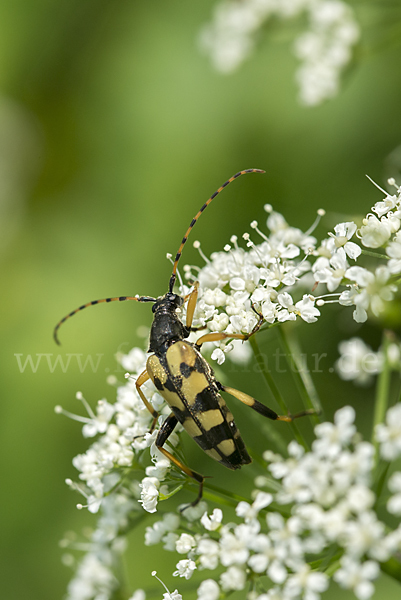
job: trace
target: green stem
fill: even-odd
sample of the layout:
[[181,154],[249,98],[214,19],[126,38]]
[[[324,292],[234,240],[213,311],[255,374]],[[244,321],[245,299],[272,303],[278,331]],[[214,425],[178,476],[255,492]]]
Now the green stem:
[[391,463],[385,463],[381,460],[377,466],[376,477],[375,476],[376,483],[374,486],[374,490],[376,497],[375,506],[376,511],[380,503],[380,498],[388,472]]
[[260,351],[258,344],[256,340],[256,336],[249,337],[249,340],[256,360],[260,371],[265,381],[270,392],[279,406],[283,413],[287,413],[288,409],[286,404],[281,394],[270,373],[266,364],[263,356]]
[[218,500],[221,500],[221,497],[231,502],[225,502],[229,505],[234,507],[241,501],[248,501],[248,499],[239,495],[205,481],[204,484],[204,496],[213,496],[214,501],[216,498],[212,493],[211,495],[209,491],[216,492],[219,496]]
[[313,417],[316,423],[320,421],[319,415],[322,415],[322,406],[311,376],[307,368],[302,362],[302,354],[298,342],[286,327],[280,327],[278,331],[283,348],[285,351],[287,360],[290,366],[297,388],[304,403],[305,408],[313,409],[316,413]]
[[376,426],[384,421],[385,416],[388,405],[389,396],[390,378],[391,370],[388,358],[388,349],[391,339],[391,332],[385,330],[383,333],[383,339],[381,349],[383,356],[383,365],[382,370],[378,377],[376,388],[375,401],[375,406],[373,424],[372,436],[371,438],[377,453],[378,443],[375,438],[375,430]]
[[383,259],[387,260],[390,258],[386,255],[385,255],[367,250],[362,248],[362,254],[368,256],[378,259]]
[[[248,339],[249,340],[257,363],[260,371],[270,392],[280,407],[284,415],[286,415],[290,412],[273,378],[270,373],[263,356],[260,351],[258,344],[256,340],[256,334]],[[299,444],[303,446],[307,450],[309,449],[307,444],[295,423],[293,421],[288,424],[290,425],[294,436]]]

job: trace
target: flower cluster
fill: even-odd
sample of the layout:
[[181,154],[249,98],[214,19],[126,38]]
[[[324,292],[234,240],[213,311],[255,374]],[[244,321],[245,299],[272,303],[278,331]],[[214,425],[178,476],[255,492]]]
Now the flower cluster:
[[[176,514],[167,514],[146,531],[145,544],[163,543],[165,549],[187,557],[178,561],[175,576],[190,578],[196,569],[213,571],[220,567],[224,568],[217,583],[214,579],[204,579],[198,590],[198,600],[217,600],[221,593],[244,589],[256,576],[267,575],[270,589],[250,592],[247,596],[250,600],[291,600],[295,598],[308,598],[318,600],[329,584],[330,574],[341,587],[352,590],[359,600],[370,598],[382,564],[401,548],[401,526],[389,533],[373,509],[377,498],[372,489],[375,450],[373,445],[360,439],[354,423],[355,413],[350,406],[337,411],[333,423],[326,422],[315,426],[316,438],[309,452],[295,442],[290,442],[287,459],[270,451],[265,453],[269,474],[257,477],[253,503],[241,501],[236,507],[237,522],[224,523],[222,509],[215,509],[209,517],[206,510],[198,521],[190,514],[191,520],[181,523]],[[387,424],[379,426],[377,433],[381,456],[388,459],[401,455],[401,429],[393,424],[399,423],[401,403],[388,411]],[[401,472],[394,472],[387,485],[394,495],[389,498],[387,508],[393,514],[401,514]],[[206,505],[202,502],[196,509],[199,518]],[[263,487],[277,488],[278,481],[279,489],[271,493],[264,491]],[[327,566],[334,555],[334,569],[327,570]],[[271,476],[276,482],[273,487]]]
[[[132,490],[123,489],[117,493],[104,497],[102,504],[102,513],[98,520],[96,529],[90,534],[88,539],[79,542],[71,534],[59,543],[66,551],[63,557],[63,563],[76,569],[74,578],[69,582],[66,600],[89,600],[102,598],[106,599],[111,598],[114,592],[119,586],[115,571],[121,556],[127,547],[123,534],[127,530],[129,523],[129,516],[136,507],[132,497]],[[84,558],[77,562],[72,551],[85,550]],[[109,485],[115,484],[117,479],[115,475],[109,475]]]
[[273,19],[288,20],[306,14],[309,29],[297,37],[294,46],[294,53],[301,63],[297,73],[297,79],[300,89],[300,98],[303,103],[310,106],[319,104],[323,101],[337,94],[341,72],[350,61],[352,54],[352,48],[358,40],[360,32],[351,7],[341,0],[223,0],[216,7],[213,22],[202,30],[201,45],[210,56],[216,68],[225,73],[232,71],[251,54],[258,32],[266,22]]
[[[219,252],[214,252],[209,259],[201,253],[206,263],[203,268],[186,266],[186,277],[200,281],[200,295],[195,314],[195,325],[208,327],[210,331],[250,334],[262,317],[266,326],[295,320],[300,317],[305,323],[314,323],[320,315],[320,307],[331,302],[353,307],[353,319],[361,324],[371,315],[381,318],[398,290],[401,267],[401,191],[392,179],[388,181],[396,190],[396,194],[391,195],[382,190],[386,197],[374,205],[371,211],[363,220],[360,228],[353,222],[341,222],[321,242],[311,235],[317,222],[305,233],[287,223],[282,215],[274,211],[270,205],[266,205],[268,236],[260,228],[255,220],[250,226],[263,241],[255,244],[248,233],[244,234],[247,250],[240,247],[236,236]],[[234,344],[216,341],[212,358],[222,363]],[[365,259],[363,248],[374,248],[376,258],[373,269],[356,263]],[[314,296],[311,292],[319,284],[323,284],[329,293]],[[320,210],[317,221],[325,212]]]
[[[375,514],[375,461],[394,461],[401,456],[401,403],[388,410],[385,422],[377,424],[375,446],[360,440],[355,429],[353,409],[347,408],[336,413],[335,422],[318,425],[311,451],[292,441],[287,459],[268,451],[264,453],[270,469],[257,477],[254,498],[235,504],[237,522],[224,522],[222,510],[216,508],[209,516],[205,502],[180,514],[167,514],[147,529],[145,544],[162,543],[165,549],[183,555],[173,575],[189,579],[196,570],[224,570],[218,578],[204,579],[198,590],[198,600],[212,600],[235,590],[246,590],[249,581],[266,574],[271,584],[270,589],[256,588],[248,594],[249,600],[289,600],[299,597],[317,600],[328,585],[330,576],[362,600],[371,596],[374,580],[389,558],[401,548],[401,528],[389,532]],[[339,223],[321,242],[312,234],[324,210],[307,233],[287,224],[284,217],[266,205],[268,234],[253,220],[251,227],[262,240],[256,244],[248,233],[243,235],[247,248],[241,248],[235,235],[222,251],[205,258],[205,267],[186,266],[185,277],[201,282],[193,324],[214,331],[249,334],[256,329],[299,319],[309,324],[319,319],[321,307],[333,301],[352,307],[355,321],[383,315],[397,293],[401,270],[400,189],[391,181],[397,192],[376,203],[359,228],[352,222]],[[71,600],[109,599],[118,587],[117,566],[124,548],[124,536],[142,514],[158,512],[160,503],[179,491],[188,479],[155,446],[156,433],[171,410],[149,380],[140,387],[160,418],[153,433],[149,433],[152,417],[136,391],[135,381],[145,369],[147,354],[136,347],[128,354],[119,357],[121,365],[131,374],[124,384],[109,380],[118,390],[115,404],[102,399],[93,411],[80,392],[76,396],[86,409],[87,417],[74,415],[56,406],[56,411],[82,422],[84,438],[96,438],[86,452],[75,457],[72,463],[79,473],[79,481],[66,480],[67,484],[86,498],[85,505],[91,513],[100,513],[97,527],[86,544],[71,542],[68,547],[85,549],[87,555],[77,564],[69,553],[64,560],[77,568],[68,593]],[[396,470],[388,480],[387,511],[393,515],[401,515],[401,474]],[[364,348],[355,338],[343,346],[343,353],[358,358],[346,379],[362,379]],[[395,342],[373,356],[374,371],[378,373],[386,361],[399,365],[399,344]],[[244,359],[244,344],[235,345],[224,341],[215,343],[212,357],[221,363],[229,350],[236,360]],[[180,426],[176,427],[166,445],[171,453],[180,455]],[[364,259],[364,248],[375,249],[375,267],[354,264]],[[180,598],[179,591],[165,593],[165,598]],[[143,591],[137,590],[135,600],[146,598]],[[340,374],[345,374],[345,363],[338,367]],[[185,305],[180,313],[185,322]],[[182,286],[183,295],[190,289]]]
[[357,385],[362,386],[369,385],[372,381],[374,376],[382,372],[385,362],[390,369],[399,372],[401,369],[401,346],[399,342],[395,340],[388,344],[385,350],[381,347],[376,352],[360,338],[355,337],[345,341],[340,342],[339,347],[340,358],[336,362],[336,369],[339,375],[343,380],[352,381]]

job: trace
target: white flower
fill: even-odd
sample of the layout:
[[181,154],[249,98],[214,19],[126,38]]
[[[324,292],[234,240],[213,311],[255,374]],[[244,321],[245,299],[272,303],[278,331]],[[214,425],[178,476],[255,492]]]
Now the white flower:
[[119,360],[124,369],[133,373],[138,373],[144,370],[146,362],[147,357],[145,352],[139,348],[135,347],[126,355],[119,356]]
[[269,18],[277,17],[281,20],[290,20],[305,13],[308,25],[307,30],[298,36],[294,45],[294,54],[300,61],[297,77],[300,89],[299,93],[301,102],[309,106],[314,106],[335,95],[338,91],[340,74],[342,70],[351,58],[351,49],[359,37],[359,28],[356,22],[351,8],[340,0],[320,2],[310,2],[310,0],[275,1],[265,0],[249,0],[245,3],[233,1],[220,2],[215,9],[213,22],[203,29],[201,36],[201,47],[209,54],[216,69],[224,73],[228,73],[236,69],[251,53],[254,47],[254,36]]
[[139,501],[147,512],[152,513],[156,512],[159,493],[160,481],[155,477],[145,477],[140,484],[141,492],[141,498]]
[[220,526],[223,518],[223,514],[221,509],[215,508],[210,518],[208,516],[206,511],[200,519],[202,526],[209,531],[213,531],[217,530]]
[[374,352],[364,341],[359,338],[351,338],[350,340],[340,342],[339,346],[340,357],[336,362],[335,367],[340,377],[347,381],[353,381],[358,385],[366,385],[370,383],[373,376],[381,371],[383,360],[382,354]]
[[376,498],[374,492],[365,485],[361,484],[357,484],[350,487],[347,494],[346,498],[348,503],[349,508],[355,513],[363,512],[368,510],[373,507]]
[[191,535],[183,532],[176,542],[176,551],[180,554],[186,554],[191,551],[190,550],[196,546],[195,538]]
[[182,595],[177,591],[179,590],[175,590],[171,593],[169,592],[163,593],[163,600],[182,600]]
[[220,596],[220,590],[219,585],[215,581],[211,579],[207,579],[202,582],[197,591],[198,595],[197,600],[218,600]]
[[313,442],[312,447],[313,451],[320,457],[326,456],[332,458],[338,456],[343,447],[349,445],[357,429],[354,424],[355,416],[355,410],[350,406],[346,406],[336,412],[334,418],[334,424],[327,422],[319,424],[315,426],[315,432],[317,439]]
[[346,589],[352,589],[358,600],[367,600],[374,594],[374,586],[372,583],[378,576],[380,572],[379,565],[373,561],[367,561],[363,563],[358,562],[345,554],[340,560],[341,568],[334,573],[334,579],[340,586]]
[[134,592],[134,593],[130,598],[129,600],[146,600],[146,595],[144,591],[145,590],[139,589]]
[[255,552],[248,560],[248,564],[255,573],[262,573],[266,572],[269,578],[275,583],[280,584],[284,582],[287,577],[287,569],[281,562],[287,557],[285,552],[279,547],[274,545],[267,534],[259,534],[249,543],[249,548]]
[[283,322],[289,320],[296,320],[296,308],[293,302],[293,300],[290,294],[286,292],[278,294],[277,298],[282,308],[278,314],[278,321]]
[[173,513],[166,513],[161,521],[157,521],[151,526],[146,527],[145,540],[145,545],[153,545],[159,543],[163,537],[167,532],[172,532],[179,527],[180,521],[179,516]]
[[221,575],[220,580],[221,586],[224,591],[239,590],[244,589],[246,581],[246,576],[244,571],[239,567],[235,566],[231,566],[228,570]]
[[214,541],[209,538],[202,538],[199,542],[197,548],[197,552],[200,556],[199,560],[202,567],[213,570],[218,566],[219,562],[220,547],[218,542]]
[[273,500],[273,496],[269,493],[259,492],[256,497],[254,501],[251,506],[248,502],[242,501],[237,505],[236,510],[236,514],[244,519],[246,523],[256,518],[260,510],[270,505]]
[[296,303],[297,314],[299,314],[304,321],[308,323],[316,322],[319,315],[320,317],[320,311],[314,306],[315,300],[313,296],[307,294],[303,296],[302,300]]
[[339,224],[334,227],[335,235],[329,232],[329,236],[334,239],[335,247],[339,249],[343,248],[346,254],[352,259],[356,260],[361,253],[361,249],[358,245],[354,243],[349,241],[354,234],[357,228],[356,224],[353,222],[345,222]]
[[[385,302],[391,301],[394,297],[394,293],[397,289],[395,285],[386,285],[391,275],[389,269],[385,266],[381,266],[376,269],[374,274],[363,267],[355,266],[348,269],[345,274],[346,278],[356,282],[358,289],[352,291],[352,302],[359,310],[358,314],[354,313],[354,317],[357,322],[364,322],[367,318],[367,311],[369,308],[377,318],[385,310]],[[347,294],[343,293],[340,298],[340,305],[342,302],[343,298],[345,304],[348,300]]]
[[343,248],[339,248],[339,250],[333,254],[329,261],[326,257],[320,257],[313,266],[313,270],[316,280],[321,283],[326,283],[329,292],[335,291],[341,283],[345,276],[345,273],[349,267],[347,260],[345,251]]
[[152,457],[153,466],[147,467],[145,471],[147,476],[150,477],[156,478],[160,481],[163,481],[165,477],[167,472],[171,467],[171,463],[169,459],[160,453],[157,453],[160,455]]
[[222,531],[220,542],[220,557],[221,563],[225,566],[229,566],[235,564],[242,565],[240,564],[245,564],[249,556],[249,551],[247,547],[247,541],[242,536],[238,535],[241,531],[238,526],[233,533],[227,530]]
[[207,509],[207,505],[205,501],[200,501],[197,505],[193,506],[185,504],[179,506],[178,509],[187,520],[191,522],[198,521]]
[[391,274],[397,274],[401,272],[401,233],[400,231],[394,236],[393,240],[388,243],[386,249],[386,253],[390,259],[388,262],[388,267]]
[[194,571],[197,567],[194,561],[189,559],[185,559],[179,561],[176,566],[177,570],[173,573],[173,576],[178,576],[183,577],[186,579],[190,579]]
[[285,583],[284,592],[289,598],[298,598],[302,595],[305,600],[319,600],[321,592],[326,591],[329,585],[329,580],[328,576],[320,572],[312,571],[310,566],[307,564],[303,564],[296,568],[294,574],[290,575]]
[[116,579],[106,562],[94,553],[87,553],[80,563],[75,577],[69,582],[68,589],[67,600],[88,600],[92,598],[99,597],[109,598],[117,585]]
[[387,194],[386,198],[382,201],[376,202],[372,209],[378,216],[380,218],[387,213],[397,207],[398,199],[396,195],[391,195]]
[[212,353],[211,356],[211,360],[217,361],[218,365],[220,365],[224,363],[225,359],[225,353],[220,348],[216,348]]
[[171,532],[169,532],[163,536],[162,539],[163,544],[163,548],[168,551],[172,551],[176,550],[176,543],[179,537],[177,533]]
[[375,431],[377,440],[380,446],[380,456],[386,460],[391,461],[401,456],[401,403],[399,403],[387,410],[386,419],[386,424],[378,424]]
[[386,550],[381,543],[385,534],[385,526],[377,519],[376,514],[372,511],[366,511],[359,514],[357,520],[349,521],[345,526],[343,534],[344,540],[344,546],[349,554],[358,559],[367,553],[370,557],[385,562],[389,557]]
[[363,219],[363,224],[358,233],[362,243],[365,247],[374,248],[378,248],[382,246],[390,239],[392,232],[392,228],[389,222],[378,218],[373,215],[368,215],[367,218]]

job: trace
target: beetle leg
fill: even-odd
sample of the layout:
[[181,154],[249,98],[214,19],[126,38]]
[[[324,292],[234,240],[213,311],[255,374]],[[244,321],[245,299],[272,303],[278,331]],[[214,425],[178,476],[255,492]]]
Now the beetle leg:
[[150,429],[150,433],[153,431],[157,421],[158,413],[153,407],[147,399],[142,390],[140,389],[143,384],[150,379],[150,377],[146,369],[137,377],[135,384],[137,391],[146,407],[153,417],[153,421]]
[[181,470],[190,477],[196,480],[199,484],[199,490],[197,498],[189,506],[196,506],[202,497],[204,478],[205,477],[186,466],[167,450],[163,446],[174,429],[178,421],[174,414],[171,413],[165,420],[158,433],[155,444],[158,450],[162,453]]
[[207,342],[211,342],[218,341],[229,338],[234,339],[239,339],[244,340],[248,339],[249,335],[230,333],[232,334],[221,332],[214,332],[203,335],[196,341],[196,346],[199,348],[203,343]]
[[252,303],[252,308],[259,318],[258,322],[253,329],[249,334],[230,333],[220,332],[214,332],[206,334],[202,336],[197,340],[196,345],[199,348],[203,343],[207,342],[211,342],[220,341],[224,339],[238,339],[246,341],[260,329],[263,323],[264,319],[262,314],[256,310]]
[[187,310],[186,319],[186,327],[190,329],[192,324],[194,313],[196,306],[198,295],[199,282],[195,282],[193,291],[184,299],[188,298]]
[[277,420],[287,422],[291,422],[295,419],[304,416],[316,414],[314,410],[306,410],[294,415],[280,416],[272,410],[252,397],[245,393],[230,387],[220,385],[221,390],[224,391],[233,396],[260,414],[272,420]]

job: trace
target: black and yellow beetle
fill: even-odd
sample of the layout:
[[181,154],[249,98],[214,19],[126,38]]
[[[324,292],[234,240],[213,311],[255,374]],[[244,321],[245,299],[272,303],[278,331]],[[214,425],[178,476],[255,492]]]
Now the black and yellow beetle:
[[[153,418],[150,432],[155,428],[158,414],[144,395],[141,386],[151,379],[162,397],[166,400],[172,411],[162,424],[156,439],[156,447],[187,475],[199,482],[199,493],[193,505],[197,504],[202,496],[204,477],[186,466],[162,446],[179,422],[207,455],[232,470],[252,462],[232,415],[220,393],[222,391],[234,396],[242,402],[269,419],[290,422],[294,418],[311,413],[307,411],[293,416],[281,416],[248,395],[218,382],[211,367],[199,351],[203,343],[232,338],[246,340],[260,328],[262,316],[252,332],[247,335],[218,332],[202,335],[195,344],[186,340],[191,331],[196,331],[192,324],[198,293],[198,281],[194,284],[192,292],[184,297],[173,292],[176,279],[177,266],[189,234],[202,213],[214,198],[235,179],[244,174],[265,172],[258,169],[247,169],[237,173],[225,182],[204,204],[191,222],[176,255],[169,283],[169,291],[163,296],[156,298],[145,296],[123,296],[96,300],[83,305],[70,313],[57,324],[54,330],[54,340],[59,344],[57,333],[60,326],[69,318],[85,308],[99,303],[132,300],[139,302],[152,302],[154,317],[150,333],[149,355],[145,369],[136,379],[136,389]],[[180,319],[177,310],[187,301],[186,325]]]

